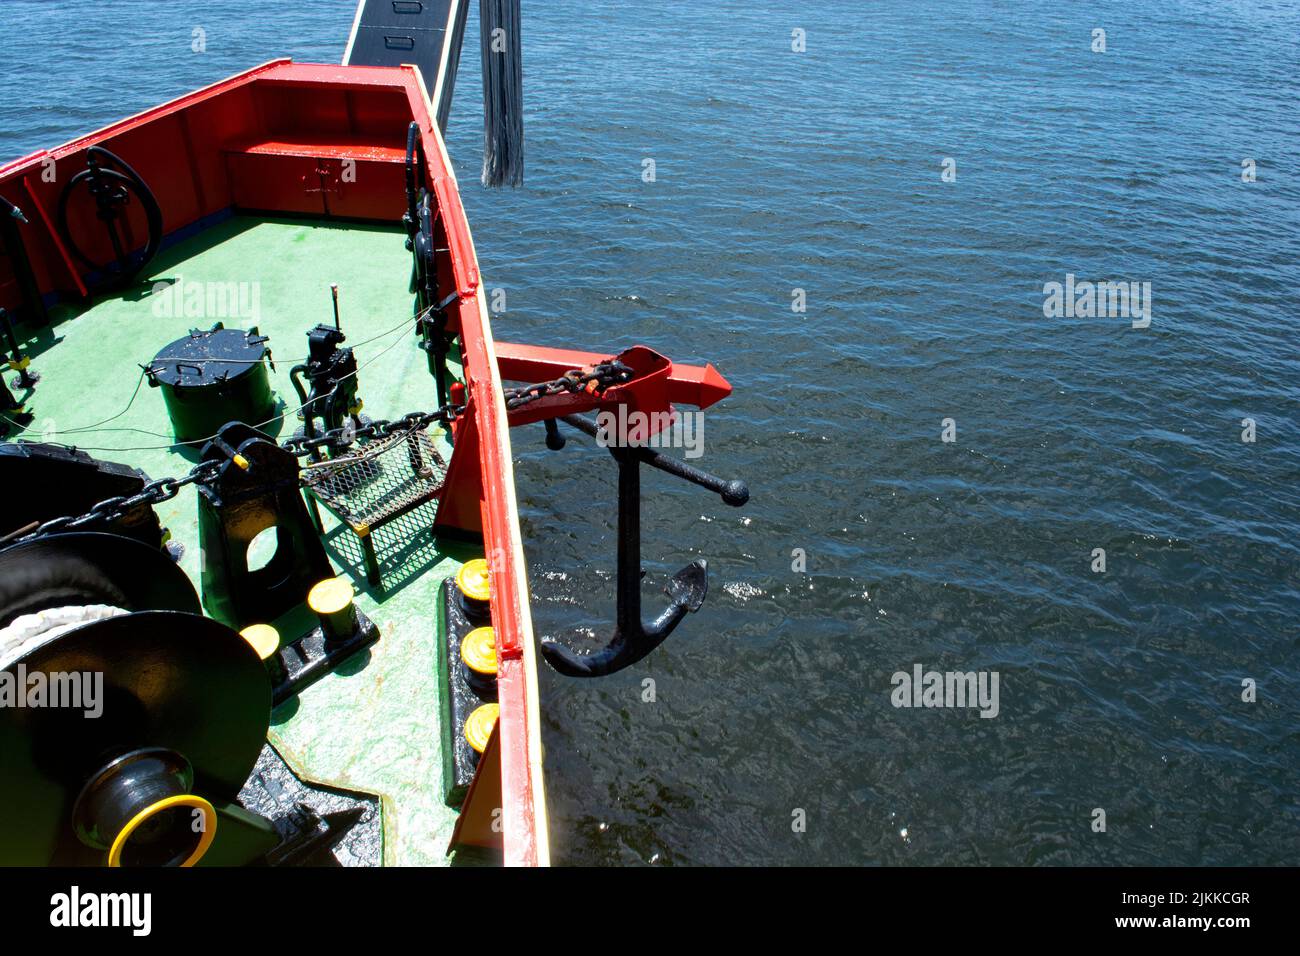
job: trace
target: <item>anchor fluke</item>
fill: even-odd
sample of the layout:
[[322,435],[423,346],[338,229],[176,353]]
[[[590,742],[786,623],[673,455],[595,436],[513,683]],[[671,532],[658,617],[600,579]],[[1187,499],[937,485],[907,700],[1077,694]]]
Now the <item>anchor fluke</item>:
[[690,612],[695,612],[701,607],[707,595],[708,585],[707,561],[699,558],[676,573],[665,588],[665,593],[672,597],[672,606],[683,605]]
[[[687,613],[697,611],[702,605],[707,595],[708,583],[707,561],[699,558],[676,573],[664,590],[671,600],[670,606],[650,625],[646,626],[637,618],[620,622],[608,645],[603,650],[587,655],[579,655],[569,648],[553,641],[545,641],[540,645],[543,655],[550,666],[558,672],[568,677],[601,677],[617,672],[644,658],[668,638]],[[627,609],[620,600],[620,619]]]

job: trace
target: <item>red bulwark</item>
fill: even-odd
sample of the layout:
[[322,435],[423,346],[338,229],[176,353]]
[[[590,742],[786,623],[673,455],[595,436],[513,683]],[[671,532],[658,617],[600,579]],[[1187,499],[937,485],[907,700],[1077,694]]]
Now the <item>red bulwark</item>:
[[[482,530],[492,578],[492,615],[499,642],[499,740],[504,858],[508,866],[549,863],[531,623],[513,483],[507,420],[487,313],[480,300],[478,265],[458,189],[430,115],[420,74],[412,67],[375,67],[296,64],[280,59],[112,125],[80,139],[0,166],[0,195],[29,212],[25,238],[38,285],[44,294],[83,298],[87,279],[56,237],[50,218],[66,178],[59,171],[83,169],[87,147],[98,144],[126,158],[152,187],[163,210],[165,236],[201,226],[206,218],[232,210],[309,214],[398,222],[404,211],[403,168],[406,130],[412,119],[420,125],[427,164],[425,183],[437,197],[447,249],[438,271],[445,295],[458,290],[460,298],[448,327],[459,331],[477,441]],[[84,240],[91,260],[105,263],[113,257],[103,230],[76,227],[93,224],[94,207],[70,210],[70,224]],[[22,297],[6,258],[0,258],[0,306],[15,307]]]

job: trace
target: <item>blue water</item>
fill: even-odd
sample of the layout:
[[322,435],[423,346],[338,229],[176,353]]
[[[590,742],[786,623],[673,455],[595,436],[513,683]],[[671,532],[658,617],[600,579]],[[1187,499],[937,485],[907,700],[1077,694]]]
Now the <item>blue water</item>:
[[[487,193],[476,185],[482,138],[473,25],[448,138],[488,286],[507,290],[499,337],[609,351],[640,342],[684,361],[714,361],[737,391],[706,418],[704,467],[749,479],[755,498],[739,511],[659,475],[646,478],[646,566],[654,583],[698,555],[710,558],[714,581],[707,606],[644,663],[597,683],[541,675],[553,843],[561,863],[1274,864],[1299,861],[1300,399],[1298,392],[1300,4],[1279,2],[893,3],[680,2],[644,16],[642,4],[524,2],[527,181],[521,192]],[[208,0],[201,9],[137,0],[3,0],[0,156],[52,144],[276,55],[337,62],[350,24],[353,0],[287,5],[267,0]],[[540,430],[514,436],[538,631],[574,641],[609,630],[612,611],[614,473],[607,456],[577,442],[560,455],[543,450]],[[925,668],[999,673],[1000,713],[892,707],[891,674]],[[1151,327],[1136,330],[1128,318],[1045,318],[1044,285],[1067,277],[1151,283]],[[193,27],[206,29],[208,53],[190,53]],[[806,291],[807,313],[791,312],[793,289]],[[807,52],[791,51],[793,29],[806,30]],[[1093,549],[1106,550],[1106,572],[1091,571]],[[1094,27],[1106,30],[1106,52],[1092,52]],[[1255,160],[1256,182],[1242,182],[1242,159]],[[656,161],[656,182],[641,181],[645,158]],[[1243,702],[1243,679],[1256,681],[1257,701]],[[957,180],[942,180],[944,158],[956,160]]]

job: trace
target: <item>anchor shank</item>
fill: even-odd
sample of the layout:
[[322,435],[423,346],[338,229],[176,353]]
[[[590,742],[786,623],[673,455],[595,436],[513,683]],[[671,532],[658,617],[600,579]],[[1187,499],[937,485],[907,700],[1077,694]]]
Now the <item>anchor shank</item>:
[[619,633],[627,635],[638,633],[641,627],[640,506],[640,462],[628,450],[614,450],[619,469],[618,555],[617,579],[617,627]]

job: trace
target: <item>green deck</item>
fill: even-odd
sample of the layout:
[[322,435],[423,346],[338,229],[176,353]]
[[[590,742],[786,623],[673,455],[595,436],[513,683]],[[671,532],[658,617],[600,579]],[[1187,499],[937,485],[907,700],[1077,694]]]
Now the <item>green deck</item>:
[[[53,324],[25,342],[41,379],[28,405],[37,418],[21,438],[79,446],[99,458],[143,468],[152,478],[183,475],[197,459],[196,449],[165,447],[173,440],[160,392],[143,385],[133,399],[142,366],[170,341],[220,320],[228,327],[260,327],[275,357],[272,387],[291,413],[299,404],[289,379],[289,368],[306,357],[306,330],[332,319],[329,283],[340,285],[342,325],[361,365],[358,378],[365,414],[378,419],[436,407],[436,392],[411,328],[410,259],[399,230],[354,224],[233,217],[161,252],[136,289],[98,298],[90,308],[55,308]],[[431,506],[375,532],[387,591],[371,592],[355,537],[325,512],[326,550],[334,567],[358,587],[358,606],[380,626],[379,644],[274,712],[269,739],[304,780],[381,796],[386,864],[442,864],[457,813],[443,804],[440,733],[441,693],[436,673],[436,595],[439,582],[476,553],[464,546],[433,540],[427,529]],[[185,295],[174,297],[176,317],[151,294],[154,282],[183,281],[173,289],[192,290],[191,283],[246,283],[244,301],[257,310],[227,307],[228,314],[184,315]],[[159,518],[185,550],[181,565],[198,586],[199,554],[195,492],[192,486],[158,508]],[[304,632],[311,622],[299,611],[278,622],[286,641]],[[287,438],[301,423],[291,414],[264,430]],[[129,410],[92,431],[75,431],[115,415],[129,405]]]

